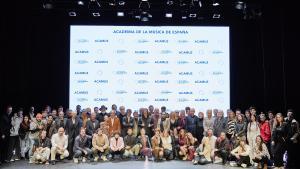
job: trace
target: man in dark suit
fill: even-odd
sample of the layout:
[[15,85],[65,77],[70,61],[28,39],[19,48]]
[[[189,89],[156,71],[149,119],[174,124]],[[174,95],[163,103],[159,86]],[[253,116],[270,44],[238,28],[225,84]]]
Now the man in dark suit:
[[90,120],[87,121],[86,126],[86,132],[88,136],[89,134],[91,137],[100,126],[100,124],[98,120],[96,118],[96,113],[94,112],[92,113],[91,114]]
[[65,128],[67,120],[68,119],[64,117],[64,112],[62,111],[61,110],[58,114],[58,116],[55,121],[55,124],[57,131],[60,127]]
[[9,140],[11,124],[12,110],[12,106],[8,106],[5,113],[4,112],[0,118],[0,134],[1,132],[0,143],[1,143],[0,146],[1,150],[0,151],[0,162],[9,162],[7,161],[8,151]]
[[66,131],[66,135],[68,135],[68,146],[69,156],[69,160],[71,160],[73,156],[73,150],[75,138],[79,135],[82,124],[81,120],[77,117],[77,113],[72,111],[71,115],[72,115],[70,119],[67,120],[66,127],[65,126]]
[[107,108],[107,106],[106,108],[103,104],[100,108],[100,113],[98,113],[96,114],[96,118],[98,121],[100,123],[104,121],[104,116],[106,116],[107,115],[108,117],[108,113],[106,112]]
[[129,128],[133,128],[133,124],[134,126],[133,121],[134,123],[133,119],[134,120],[132,116],[131,118],[132,111],[131,109],[127,109],[126,113],[126,117],[125,115],[122,120],[122,124],[121,133],[122,137],[125,137],[127,134],[127,132]]

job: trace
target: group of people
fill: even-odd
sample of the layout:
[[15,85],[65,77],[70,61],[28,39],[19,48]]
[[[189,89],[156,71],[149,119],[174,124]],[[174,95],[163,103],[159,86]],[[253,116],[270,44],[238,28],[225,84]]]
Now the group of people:
[[[75,163],[116,160],[114,158],[136,160],[141,159],[159,161],[178,159],[191,161],[195,165],[199,164],[203,165],[211,163],[217,163],[243,167],[254,166],[265,169],[273,165],[277,168],[297,168],[297,150],[299,146],[299,125],[294,116],[293,110],[288,110],[285,118],[281,113],[274,114],[273,111],[257,113],[255,107],[251,107],[243,112],[239,109],[226,111],[226,117],[221,109],[206,110],[206,113],[200,112],[195,116],[195,108],[186,107],[184,110],[167,112],[166,107],[156,108],[151,105],[147,108],[141,108],[137,111],[133,111],[122,106],[118,108],[114,104],[108,114],[106,106],[82,109],[79,104],[74,111],[68,109],[65,113],[62,106],[51,110],[49,105],[40,113],[36,113],[33,106],[28,113],[23,113],[23,108],[13,112],[13,106],[8,106],[6,112],[1,115],[0,122],[0,144],[1,148],[0,161],[8,163],[22,159],[28,159],[29,163],[54,164],[67,158]],[[287,156],[286,165],[283,159]]]

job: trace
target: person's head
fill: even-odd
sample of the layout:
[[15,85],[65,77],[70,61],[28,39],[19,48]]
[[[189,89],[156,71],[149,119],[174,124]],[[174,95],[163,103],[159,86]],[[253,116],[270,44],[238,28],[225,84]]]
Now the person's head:
[[244,147],[246,143],[244,139],[242,139],[239,141],[239,145],[242,147]]
[[256,122],[257,118],[256,120],[256,115],[252,114],[251,115],[251,122]]
[[211,118],[212,116],[212,110],[210,109],[208,109],[206,113],[208,118]]
[[111,107],[111,109],[116,111],[117,109],[117,105],[115,104],[114,103]]
[[49,113],[45,110],[43,111],[42,112],[42,117],[43,119],[47,118],[48,114]]
[[58,132],[59,136],[63,136],[64,134],[64,128],[62,127],[61,126],[58,130]]
[[158,136],[160,135],[160,129],[158,128],[156,129],[155,130],[155,135]]
[[138,111],[134,111],[133,114],[133,116],[134,118],[138,118],[139,116]]
[[192,133],[189,132],[186,134],[188,139],[193,139],[194,138],[192,134]]
[[18,115],[19,117],[23,117],[23,109],[21,107],[18,111]]
[[154,110],[154,114],[155,116],[159,116],[159,108],[155,108]]
[[155,106],[151,105],[148,107],[149,111],[149,112],[153,112],[154,111],[154,107]]
[[228,114],[228,118],[232,120],[233,119],[235,118],[235,113],[233,111],[229,111]]
[[77,105],[76,108],[76,112],[80,112],[81,110],[81,105]]
[[53,120],[53,116],[52,115],[48,115],[47,123],[50,124],[52,124]]
[[261,136],[259,134],[256,138],[256,144],[260,144],[258,145],[262,144],[263,140]]
[[198,117],[201,119],[205,118],[204,117],[204,113],[200,111],[198,114]]
[[222,118],[224,115],[223,110],[218,110],[217,115],[218,118]]
[[207,131],[207,136],[210,137],[213,135],[213,131],[210,127]]
[[34,112],[35,110],[35,109],[32,105],[30,108],[30,112]]
[[109,118],[106,114],[104,117],[104,121],[107,122]]
[[142,128],[140,130],[141,135],[145,135],[145,130],[146,129]]
[[190,107],[185,107],[185,112],[188,116],[190,112]]
[[214,117],[216,117],[218,112],[218,109],[213,109],[213,113]]
[[47,114],[49,114],[51,110],[51,107],[48,105],[46,105],[44,111],[46,111]]
[[294,115],[293,117],[294,113],[292,112],[295,112],[291,109],[288,109],[287,112],[287,118],[290,120],[294,118]]
[[59,106],[57,112],[61,112],[62,111],[63,113],[64,109],[63,106]]
[[107,108],[105,105],[102,105],[100,108],[101,113],[102,112],[106,112]]
[[116,113],[115,110],[111,110],[110,115],[111,117],[115,117]]
[[132,110],[131,109],[127,109],[126,112],[126,114],[129,118],[131,116],[132,112]]
[[114,136],[116,139],[120,137],[120,136],[119,132],[115,132],[114,135]]
[[94,112],[92,112],[90,117],[91,121],[95,121],[96,119],[96,113]]
[[244,122],[244,116],[242,114],[238,114],[237,117],[237,122],[242,123]]
[[132,128],[128,128],[127,130],[127,134],[130,136],[131,136],[133,132]]
[[166,112],[166,107],[164,106],[161,107],[161,112]]
[[185,110],[181,110],[180,113],[180,117],[183,118],[185,117]]
[[195,108],[191,108],[190,111],[189,111],[191,116],[193,116],[195,113]]
[[94,107],[94,112],[97,113],[99,112],[99,108],[97,107],[98,106]]
[[86,129],[82,127],[80,130],[80,135],[81,137],[85,137],[86,135]]
[[143,118],[148,118],[149,114],[148,116],[148,109],[143,108],[142,111]]
[[55,109],[54,108],[51,112],[51,114],[53,117],[57,117],[57,110]]
[[175,120],[176,118],[176,114],[173,110],[170,114],[170,119]]
[[30,122],[29,121],[29,117],[30,116],[26,115],[23,117],[23,121],[26,123]]
[[250,112],[247,108],[247,110],[245,110],[245,117],[249,119],[250,117]]
[[12,106],[8,105],[10,106],[7,106],[7,111],[6,109],[7,114],[11,114],[13,109]]
[[276,125],[281,125],[279,124],[283,123],[284,119],[282,114],[281,113],[277,113],[275,117],[276,121]]
[[120,113],[123,115],[127,114],[126,113],[125,107],[124,106],[120,106],[119,109]]
[[270,120],[274,119],[274,115],[273,111],[268,111],[268,116],[269,120]]
[[252,106],[248,109],[250,109],[250,113],[254,115],[256,115],[256,108],[253,106]]
[[46,130],[42,130],[40,133],[40,137],[41,139],[45,139],[47,134]]
[[185,136],[186,133],[184,129],[180,129],[179,134],[181,137]]
[[265,122],[266,118],[265,114],[260,114],[260,120],[261,122]]
[[163,112],[161,115],[161,119],[164,120],[168,117],[167,116],[166,112]]
[[241,114],[241,109],[237,108],[235,112],[236,116]]
[[43,118],[41,113],[38,113],[36,116],[36,120],[39,121],[43,120],[41,119]]
[[164,130],[163,133],[163,137],[168,137],[169,135],[169,130]]
[[97,133],[100,137],[103,133],[103,130],[99,128],[98,127]]
[[62,119],[64,118],[64,113],[65,112],[61,111],[58,113],[59,118]]
[[220,135],[220,139],[222,140],[226,139],[226,135],[225,132],[221,132]]

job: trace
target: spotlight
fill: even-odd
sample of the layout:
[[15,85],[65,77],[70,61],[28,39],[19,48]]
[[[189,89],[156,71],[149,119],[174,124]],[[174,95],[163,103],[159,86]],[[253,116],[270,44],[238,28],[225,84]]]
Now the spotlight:
[[239,10],[241,10],[245,8],[245,3],[242,1],[236,1],[235,4],[235,8]]
[[80,6],[84,6],[84,2],[80,0],[76,2],[78,3],[77,4]]
[[95,17],[100,17],[101,16],[99,12],[94,12],[91,14]]
[[118,2],[119,7],[120,6],[124,6],[125,5],[125,1],[121,0],[119,1]]
[[221,15],[219,14],[213,14],[213,18],[216,19],[220,18]]
[[141,14],[134,17],[138,19],[139,19],[143,22],[147,22],[151,19],[149,18],[152,18],[152,15],[150,13],[143,11],[140,13]]
[[166,13],[165,16],[167,18],[172,18],[173,17],[172,13]]
[[68,13],[69,15],[69,16],[73,17],[77,16],[76,12],[72,11]]
[[181,16],[182,20],[188,19],[187,18],[188,14],[187,11],[181,11]]
[[117,12],[117,16],[120,17],[124,17],[125,15],[125,13],[123,12]]
[[213,1],[212,5],[215,6],[219,6],[221,4],[217,1],[219,0],[213,0]]
[[109,0],[108,4],[111,6],[115,6],[116,4],[116,0]]

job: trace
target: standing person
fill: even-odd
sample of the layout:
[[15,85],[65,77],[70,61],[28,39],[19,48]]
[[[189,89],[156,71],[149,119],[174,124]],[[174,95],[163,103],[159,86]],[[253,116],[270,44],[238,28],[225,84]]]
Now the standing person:
[[62,160],[70,155],[67,149],[68,145],[68,137],[69,136],[65,135],[65,131],[63,127],[61,127],[58,129],[58,133],[54,134],[51,139],[51,145],[52,143],[51,152],[51,161],[52,165],[55,165],[56,161],[55,163],[56,154],[58,154],[60,155],[60,159]]
[[181,110],[180,113],[178,120],[177,132],[178,131],[180,131],[182,129],[186,129],[186,124],[187,122],[186,121],[185,110]]
[[35,140],[35,142],[33,148],[33,156],[30,161],[29,163],[33,163],[40,164],[45,163],[47,166],[49,163],[50,150],[51,142],[50,140],[47,136],[46,138],[47,132],[44,130],[43,129],[40,133],[39,138]]
[[239,140],[243,139],[246,140],[246,139],[247,123],[245,122],[244,117],[242,114],[238,114],[236,119],[237,119],[235,130],[236,131],[235,136],[235,146],[233,147],[237,147],[239,145],[237,145],[239,141]]
[[133,129],[133,136],[137,137],[138,136],[140,132],[139,123],[139,116],[137,111],[134,111],[133,116],[133,121],[132,119],[133,126],[132,131]]
[[96,118],[96,114],[97,113],[93,112],[92,111],[90,119],[87,121],[86,130],[87,135],[88,135],[92,136],[97,130],[100,126],[100,124],[98,120]]
[[240,140],[239,142],[239,146],[232,150],[231,153],[236,160],[237,165],[242,167],[245,168],[249,166],[251,166],[250,159],[251,161],[250,157],[250,153],[251,149],[249,145],[247,145],[245,140]]
[[197,131],[197,135],[195,136],[200,143],[204,135],[204,114],[203,112],[199,112],[198,115]]
[[170,129],[170,118],[168,118],[168,114],[164,112],[164,113],[161,114],[160,129],[161,132],[165,131],[165,130],[169,131]]
[[21,124],[20,125],[19,133],[21,149],[21,158],[26,158],[26,153],[28,153],[30,149],[31,145],[30,147],[31,142],[29,138],[30,123],[29,116],[27,115],[25,115]]
[[233,111],[229,111],[228,118],[226,125],[226,134],[227,138],[231,141],[233,141],[232,139],[234,138],[236,131],[235,132],[236,126],[236,120],[235,115]]
[[13,114],[12,115],[12,110],[13,110],[12,106],[7,106],[6,111],[7,112],[1,113],[0,120],[0,156],[0,163],[9,162],[9,159],[7,159],[8,155],[9,140],[11,125],[11,118]]
[[107,116],[108,115],[104,116],[104,121],[100,123],[100,129],[104,132],[102,133],[108,136],[106,137],[110,137],[109,132],[109,128],[108,121],[109,117]]
[[218,110],[217,115],[214,121],[213,130],[214,134],[216,137],[219,136],[221,132],[225,132],[226,124],[226,122],[224,116],[223,110]]
[[270,127],[271,134],[272,134],[274,126],[274,122],[275,118],[274,120],[274,115],[272,111],[269,111],[268,114],[269,123]]
[[139,155],[140,147],[137,143],[137,139],[134,135],[133,137],[132,128],[128,128],[127,130],[127,134],[124,138],[124,150],[125,148],[123,156],[126,157],[130,157],[135,160],[136,158],[137,160],[138,153]]
[[288,132],[287,125],[284,121],[283,115],[281,113],[277,113],[275,119],[274,124],[275,122],[272,137],[272,141],[271,143],[273,147],[274,161],[274,163],[275,167],[284,169],[283,157],[286,150],[286,144],[287,136]]
[[293,110],[289,109],[287,113],[287,120],[286,118],[288,132],[287,145],[287,157],[288,155],[287,162],[287,168],[297,168],[297,151],[299,148],[299,139],[300,139],[299,135],[300,133],[298,120],[297,122],[295,118],[294,120],[294,114]]
[[111,160],[114,160],[115,159],[115,155],[120,155],[120,159],[122,159],[122,155],[124,150],[124,141],[122,137],[119,136],[121,135],[117,132],[115,132],[114,134],[113,132],[113,137],[111,137],[110,142],[110,152],[112,156]]
[[248,125],[251,121],[251,115],[249,109],[245,110],[245,120],[247,123],[247,127]]
[[111,110],[114,111],[115,111],[115,115],[118,117],[120,114],[120,110],[119,112],[116,104],[114,104],[111,106]]
[[[196,136],[198,131],[197,132],[198,118],[195,114],[195,109],[193,108],[191,108],[189,112],[189,115],[187,117],[186,124],[186,128],[187,132],[193,133],[191,134],[194,136]],[[204,120],[204,131],[205,129],[205,118]]]
[[96,114],[96,118],[99,122],[100,123],[104,121],[104,117],[109,115],[108,114],[106,111],[107,111],[107,106],[106,108],[103,104],[100,108],[100,113]]
[[258,168],[262,168],[263,165],[263,169],[267,169],[268,160],[270,159],[270,155],[268,149],[261,136],[257,136],[256,139],[256,141],[254,149],[252,150],[253,152],[253,158],[252,160],[256,163],[258,163]]
[[112,110],[110,113],[110,117],[108,118],[108,122],[109,136],[110,137],[114,135],[114,133],[118,132],[119,134],[121,131],[121,126],[119,118],[116,115],[116,111]]
[[60,127],[65,128],[67,120],[68,119],[64,117],[64,112],[63,111],[59,111],[58,114],[58,116],[55,121],[55,124],[57,131]]
[[[119,108],[120,114],[118,116],[121,126],[121,130],[123,127],[123,118],[126,117],[127,113],[125,107],[126,106],[120,106]],[[124,137],[126,135],[127,129],[124,134],[125,134]],[[122,137],[124,136],[122,134],[124,133],[121,132]]]
[[80,130],[80,133],[75,139],[73,150],[74,154],[74,163],[78,163],[79,161],[79,157],[82,157],[82,162],[84,163],[88,160],[89,162],[91,157],[92,151],[89,147],[90,140],[92,139],[92,136],[86,135],[86,131],[85,128],[82,127]]
[[146,134],[146,130],[143,128],[141,128],[140,131],[140,136],[138,136],[137,141],[137,143],[140,147],[140,154],[143,156],[145,156],[145,161],[148,161],[148,159],[151,155],[151,144],[149,140],[149,138]]
[[66,135],[68,135],[68,149],[69,155],[68,159],[71,160],[74,154],[73,149],[75,141],[75,138],[79,135],[80,131],[81,125],[80,119],[77,117],[77,113],[72,111],[71,115],[72,115],[70,119],[67,120],[66,127]]
[[207,117],[204,118],[204,129],[205,135],[206,133],[209,128],[213,128],[214,118],[212,116],[212,110],[210,109],[208,109],[206,113]]
[[178,119],[176,117],[176,112],[171,112],[170,115],[170,130],[172,131],[177,130],[178,124]]
[[152,116],[154,113],[154,106],[153,105],[149,105],[148,110],[150,116]]
[[126,116],[123,117],[122,122],[122,126],[121,133],[122,137],[125,137],[127,132],[128,132],[129,127],[130,128],[133,128],[134,123],[133,125],[134,120],[132,116],[131,118],[132,111],[131,109],[127,109],[126,112]]
[[[259,125],[256,118],[256,115],[251,115],[251,122],[249,122],[247,129],[247,138],[249,145],[251,149],[254,149],[255,141],[257,136],[260,135],[260,130]],[[253,153],[252,151],[250,155],[251,159],[253,158]]]
[[270,147],[271,135],[270,127],[269,123],[266,119],[266,118],[265,114],[260,114],[260,136],[262,137],[263,141],[267,146],[268,147]]
[[140,119],[139,124],[140,128],[144,128],[147,136],[150,137],[152,136],[152,131],[151,131],[153,124],[154,126],[153,121],[149,115],[148,111],[147,109],[143,109],[142,113],[142,117]]
[[81,115],[81,105],[77,105],[76,108],[76,114],[79,118]]
[[34,119],[35,117],[35,108],[32,106],[31,105],[29,112],[28,112],[30,119]]
[[57,129],[52,115],[48,115],[47,124],[46,122],[45,129],[47,133],[47,137],[50,139],[51,139],[53,134],[57,133]]
[[101,159],[104,161],[107,161],[107,156],[109,153],[109,141],[107,135],[104,134],[102,130],[102,129],[99,128],[97,131],[97,132],[98,133],[93,135],[92,144],[92,149],[94,157],[94,161],[97,162],[99,158],[99,154],[101,155]]
[[[21,152],[20,148],[19,131],[20,125],[22,121],[22,120],[19,116],[19,112],[15,112],[11,118],[11,127],[10,131],[9,144],[8,159],[12,162],[20,160],[21,155],[20,152]],[[15,151],[15,154],[12,153]]]
[[[157,128],[160,128],[161,120],[161,115],[159,111],[159,108],[155,108],[154,110],[154,114],[151,116],[151,120],[153,123],[153,125],[151,131],[151,136]],[[146,110],[145,108],[144,111]]]

